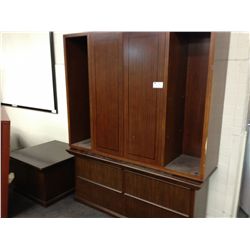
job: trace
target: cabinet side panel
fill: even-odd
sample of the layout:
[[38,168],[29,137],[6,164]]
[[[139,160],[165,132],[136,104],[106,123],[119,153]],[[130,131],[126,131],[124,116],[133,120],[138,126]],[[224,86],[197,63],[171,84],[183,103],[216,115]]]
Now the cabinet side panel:
[[119,154],[121,150],[121,134],[122,132],[120,127],[122,118],[122,108],[121,104],[122,100],[121,92],[122,88],[121,61],[121,37],[120,33],[95,33],[91,35],[91,68],[92,76],[91,84],[93,84],[92,89],[94,93],[93,102],[93,111],[95,119],[94,129],[95,141],[95,145],[96,149],[101,151]]
[[8,217],[8,195],[9,185],[8,181],[9,169],[9,164],[10,144],[10,122],[8,121],[1,121],[1,169],[0,167],[1,175],[1,212],[0,217]]
[[[221,134],[223,111],[224,104],[225,88],[228,62],[224,60],[216,60],[213,66],[213,77],[211,80],[212,82],[210,112],[209,117],[208,130],[207,145],[207,149],[204,153],[206,157],[205,164],[205,179],[218,165],[219,150],[220,144]],[[230,33],[224,33],[217,33],[215,41],[215,58],[218,58],[217,54],[222,52],[217,49],[223,47],[223,51],[228,54],[229,49],[230,37]]]
[[[57,164],[56,164],[52,167],[48,168],[45,172],[45,178],[46,198],[46,202],[55,199],[60,196],[73,190],[75,185],[75,172],[74,165],[75,167],[74,159],[69,159]],[[57,178],[57,182],[55,186],[55,181]],[[57,177],[60,176],[60,178]]]
[[179,33],[171,33],[170,37],[169,60],[169,67],[167,87],[167,103],[166,126],[166,130],[165,163],[167,164],[180,155],[182,151],[184,116],[185,91],[186,79],[187,55],[187,45],[186,41],[183,36]]
[[200,190],[196,191],[195,192],[194,206],[194,210],[193,217],[198,218],[202,218],[206,217],[207,200],[208,190],[209,182],[207,181]]
[[125,126],[126,148],[126,153],[129,158],[134,158],[152,161],[156,159],[157,129],[157,89],[153,89],[152,85],[154,81],[157,81],[158,77],[159,44],[159,35],[156,33],[133,34],[126,34],[125,57],[125,98],[126,102],[125,113],[126,119]]
[[72,37],[64,38],[65,59],[66,75],[67,96],[68,108],[69,135],[69,140],[70,144],[86,139],[90,138],[90,120],[89,95],[88,72],[88,66],[87,43],[87,35],[82,37]]
[[206,87],[208,72],[209,49],[210,47],[210,33],[200,33],[196,34],[192,32],[189,36],[187,70],[186,96],[185,101],[185,113],[184,126],[183,153],[198,157],[202,156],[201,155],[201,150],[203,129],[204,115],[206,95]]

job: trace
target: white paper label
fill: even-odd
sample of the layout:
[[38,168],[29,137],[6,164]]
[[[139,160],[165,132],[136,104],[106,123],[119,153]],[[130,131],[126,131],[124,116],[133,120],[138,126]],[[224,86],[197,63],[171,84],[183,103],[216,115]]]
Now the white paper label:
[[153,82],[153,88],[163,88],[163,82]]

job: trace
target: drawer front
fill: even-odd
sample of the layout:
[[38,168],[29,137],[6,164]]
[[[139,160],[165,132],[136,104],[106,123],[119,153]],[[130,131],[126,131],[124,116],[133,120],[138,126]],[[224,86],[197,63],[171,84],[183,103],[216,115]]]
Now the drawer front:
[[180,213],[177,213],[173,211],[168,210],[162,207],[150,204],[151,203],[146,202],[130,197],[126,196],[125,201],[126,212],[126,216],[132,218],[183,218],[188,217]]
[[192,194],[192,190],[185,187],[183,187],[170,183],[163,181],[147,176],[135,173],[129,171],[125,171],[125,195],[132,197],[137,198],[143,201],[158,205],[166,208],[172,210],[179,212],[187,216],[191,215],[192,207],[191,209]]
[[123,215],[124,213],[124,199],[122,193],[118,192],[119,191],[110,190],[101,186],[99,186],[88,181],[82,179],[78,177],[76,180],[76,194],[75,192],[76,198],[77,198],[83,201],[91,202],[92,203],[120,214]]
[[119,191],[122,191],[122,169],[119,167],[114,165],[91,159],[85,158],[76,158],[76,176],[89,180],[90,180],[95,183],[100,184],[107,187],[112,188]]

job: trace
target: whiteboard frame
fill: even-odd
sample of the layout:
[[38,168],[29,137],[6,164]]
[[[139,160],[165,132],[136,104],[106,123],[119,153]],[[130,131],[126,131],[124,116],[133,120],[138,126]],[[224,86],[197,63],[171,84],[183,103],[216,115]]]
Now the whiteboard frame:
[[50,49],[51,65],[52,82],[53,94],[54,104],[54,108],[53,110],[43,109],[33,107],[18,105],[9,103],[1,102],[1,106],[7,106],[15,108],[20,108],[32,110],[37,111],[47,112],[55,114],[58,114],[58,106],[57,95],[56,80],[55,63],[55,59],[54,40],[54,36],[53,32],[48,32]]

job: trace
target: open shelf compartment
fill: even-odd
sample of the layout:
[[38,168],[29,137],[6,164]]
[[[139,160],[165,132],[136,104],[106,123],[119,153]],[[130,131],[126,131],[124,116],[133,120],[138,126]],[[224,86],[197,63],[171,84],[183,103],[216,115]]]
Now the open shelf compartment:
[[68,112],[69,134],[69,143],[72,148],[79,149],[84,149],[91,150],[91,140],[90,117],[90,109],[89,86],[88,61],[88,34],[80,34],[78,35],[65,35],[64,38],[65,62],[66,69],[67,90]]

